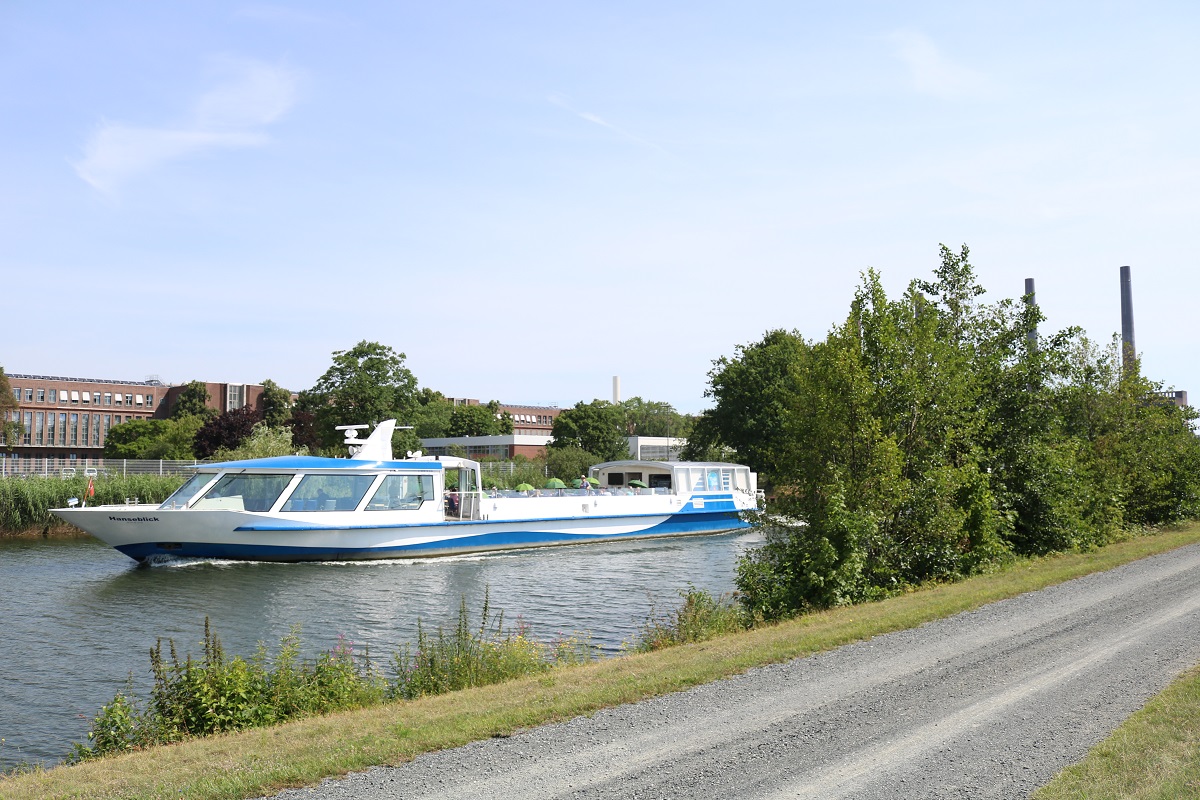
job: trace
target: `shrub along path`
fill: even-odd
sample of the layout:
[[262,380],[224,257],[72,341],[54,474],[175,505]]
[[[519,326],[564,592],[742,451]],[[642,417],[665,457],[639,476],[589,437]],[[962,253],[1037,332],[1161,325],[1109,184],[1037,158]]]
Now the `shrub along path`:
[[[3,797],[251,797],[377,764],[402,762],[421,754],[495,736],[511,737],[423,757],[397,771],[371,770],[300,797],[419,796],[424,780],[446,796],[543,796],[590,787],[591,794],[630,795],[648,791],[683,796],[815,791],[819,796],[938,796],[1009,796],[1026,793],[1083,752],[1180,670],[1200,657],[1194,606],[1200,598],[1200,547],[1182,550],[1034,595],[1017,595],[1200,540],[1200,528],[1136,539],[1095,552],[1027,562],[1007,571],[867,605],[842,609],[704,643],[617,659],[506,684],[205,740],[4,780]],[[900,631],[1007,597],[1016,599],[919,628],[645,703],[596,713],[600,709],[660,695],[891,631]],[[521,729],[591,713],[594,717],[520,733]],[[1152,673],[1129,666],[1130,659],[1153,667]],[[1182,646],[1174,632],[1191,624]],[[970,787],[951,788],[965,776]]]

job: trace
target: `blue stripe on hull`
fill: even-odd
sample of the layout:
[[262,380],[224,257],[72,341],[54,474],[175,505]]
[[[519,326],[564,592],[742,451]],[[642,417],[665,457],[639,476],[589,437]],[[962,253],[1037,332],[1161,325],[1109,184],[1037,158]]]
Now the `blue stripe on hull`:
[[749,527],[734,510],[709,513],[697,512],[675,515],[654,526],[629,533],[593,534],[516,530],[449,538],[432,542],[385,547],[350,548],[194,542],[164,543],[149,542],[118,546],[119,551],[139,562],[156,555],[183,557],[290,562],[307,561],[359,560],[406,557],[422,557],[514,548],[649,537],[723,532]]

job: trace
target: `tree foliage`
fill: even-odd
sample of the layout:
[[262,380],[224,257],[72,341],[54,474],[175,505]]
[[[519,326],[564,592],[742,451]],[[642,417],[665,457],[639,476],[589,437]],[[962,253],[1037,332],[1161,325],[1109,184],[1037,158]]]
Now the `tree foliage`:
[[405,366],[405,355],[381,344],[363,340],[349,350],[333,352],[333,363],[310,390],[301,393],[297,404],[299,409],[313,414],[316,434],[325,446],[331,448],[339,446],[343,439],[335,429],[337,425],[366,423],[373,425],[390,418],[396,418],[400,425],[408,425],[418,404],[417,380]]
[[286,425],[291,416],[292,397],[290,392],[269,379],[265,379],[262,383],[263,390],[260,401],[261,420],[271,427],[278,428]]
[[564,409],[555,419],[552,429],[552,439],[548,446],[550,450],[573,448],[593,454],[599,461],[618,460],[628,456],[628,446],[624,432],[624,416],[622,407],[600,399],[589,403],[578,402],[572,409]]
[[170,411],[170,418],[175,419],[190,416],[196,416],[206,419],[217,416],[219,412],[206,405],[211,398],[206,385],[203,381],[193,380],[184,385]]
[[233,450],[252,434],[256,425],[264,420],[257,408],[249,406],[244,407],[226,412],[203,423],[196,435],[193,448],[197,458],[209,458],[219,450]]
[[15,420],[10,419],[10,412],[17,410],[20,406],[12,393],[12,388],[3,367],[0,367],[0,437],[3,441],[5,447],[11,452],[24,432],[24,425],[19,419]]
[[186,416],[177,419],[157,420],[151,419],[131,420],[112,427],[105,438],[104,458],[187,460],[194,458],[193,445],[197,433],[206,421],[200,416]]
[[288,426],[272,427],[263,422],[258,422],[249,435],[241,440],[236,447],[219,449],[212,453],[212,458],[217,461],[245,460],[290,455],[308,455],[308,448],[298,447],[293,443],[291,430]]
[[1034,305],[1008,300],[986,305],[965,246],[957,253],[942,246],[940,264],[929,281],[913,281],[899,298],[889,298],[874,270],[864,274],[845,320],[819,342],[778,330],[714,363],[708,395],[716,402],[696,423],[689,450],[728,445],[772,487],[775,515],[766,545],[742,559],[737,584],[748,608],[769,618],[886,595],[923,582],[953,579],[1007,555],[1093,547],[1111,538],[1122,526],[1158,525],[1200,513],[1200,444],[1191,429],[1196,413],[1159,400],[1157,385],[1120,368],[1117,347],[1098,348],[1072,328],[1035,342],[1030,336],[1042,318]]
[[492,400],[488,404],[474,405],[461,405],[454,408],[450,415],[446,435],[451,437],[466,436],[486,436],[511,434],[513,430],[513,423],[511,415],[500,410],[499,402]]

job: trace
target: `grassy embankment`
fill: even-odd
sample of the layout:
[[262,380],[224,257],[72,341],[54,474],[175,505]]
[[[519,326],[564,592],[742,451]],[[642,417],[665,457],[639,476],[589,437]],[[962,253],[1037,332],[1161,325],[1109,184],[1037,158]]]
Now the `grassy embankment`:
[[[215,737],[0,780],[0,796],[13,800],[32,798],[247,798],[373,765],[401,762],[423,753],[594,712],[598,709],[683,689],[741,672],[751,667],[807,655],[887,632],[903,629],[1188,544],[1200,542],[1200,523],[1119,543],[1091,553],[1077,553],[1019,562],[1003,571],[860,606],[846,607],[700,643],[622,657],[501,684]],[[1194,715],[1193,696],[1177,713]]]
[[1186,673],[1132,716],[1109,737],[1092,748],[1084,760],[1064,770],[1049,784],[1034,794],[1034,800],[1115,800],[1120,797],[1141,800],[1174,800],[1200,797],[1200,666]]

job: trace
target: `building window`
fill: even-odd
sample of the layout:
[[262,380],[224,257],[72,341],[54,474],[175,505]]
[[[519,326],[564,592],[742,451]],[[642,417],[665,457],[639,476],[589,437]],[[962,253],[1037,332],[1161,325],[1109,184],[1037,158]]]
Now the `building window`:
[[101,404],[101,394],[97,392],[93,394],[93,404],[97,406]]
[[106,406],[112,406],[112,393],[104,393],[104,397],[103,404]]
[[134,396],[135,398],[136,405],[141,406],[143,405],[143,395],[139,394]]
[[101,427],[100,429],[101,418],[101,414],[93,414],[93,423],[91,441],[92,447],[97,447],[100,445],[100,441]]
[[124,397],[126,406],[133,406],[133,396],[130,394],[126,394]]
[[152,407],[154,398],[153,394],[147,394],[145,397],[146,404],[148,407]]
[[38,445],[42,445],[44,440],[44,412],[35,412],[34,443]]
[[24,417],[24,422],[23,443],[29,446],[32,442],[32,433],[33,423],[32,412],[25,412]]
[[25,401],[32,404],[34,396],[34,392],[32,388],[25,388]]
[[46,397],[45,398],[46,390],[43,388],[39,388],[37,391],[37,403],[45,403]]
[[53,389],[49,389],[49,403],[53,404],[57,404],[57,390]]
[[107,437],[112,424],[112,415],[106,414],[104,417],[103,437],[105,442],[107,439]]
[[75,391],[70,391],[70,402],[73,404],[78,404],[80,401],[79,392]]
[[73,412],[70,416],[70,430],[69,443],[72,445],[78,445],[79,423],[79,415]]
[[21,389],[17,387],[13,387],[12,392],[16,401],[19,403],[21,400]]
[[88,392],[82,392],[82,401],[85,405],[90,403],[90,396]]
[[52,412],[47,414],[47,433],[46,440],[48,445],[54,445],[56,440],[55,438],[56,430],[55,420],[56,414]]
[[231,411],[239,409],[245,406],[245,386],[240,384],[228,384],[226,392],[226,411]]
[[86,413],[81,415],[82,429],[82,434],[80,444],[86,447],[89,441],[89,427],[90,415]]
[[67,427],[67,413],[61,413],[58,415],[59,421],[59,435],[58,437],[60,445],[66,445]]

